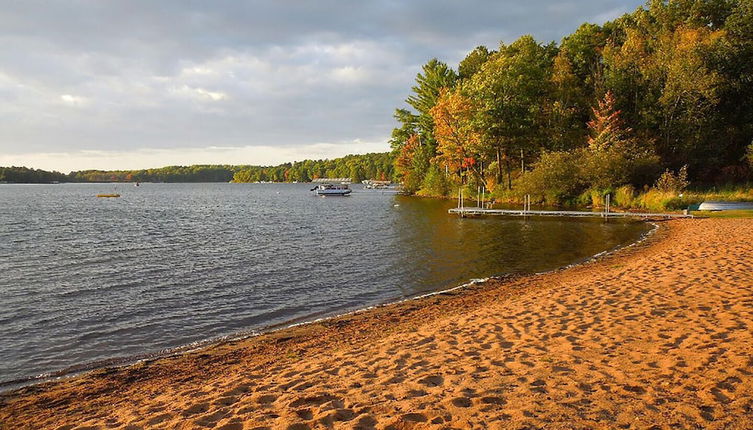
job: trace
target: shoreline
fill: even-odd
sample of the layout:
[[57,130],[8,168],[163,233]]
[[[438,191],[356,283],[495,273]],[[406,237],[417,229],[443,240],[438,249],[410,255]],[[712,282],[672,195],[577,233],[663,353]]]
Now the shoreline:
[[[569,428],[576,425],[610,429],[622,420],[619,410],[628,410],[637,402],[651,407],[629,417],[640,424],[666,415],[675,420],[691,419],[710,428],[745,428],[752,420],[751,380],[740,373],[705,387],[694,372],[688,373],[697,391],[709,392],[713,405],[697,404],[696,395],[682,390],[673,395],[695,408],[684,418],[667,413],[668,402],[657,403],[643,398],[665,388],[645,386],[633,378],[652,380],[647,374],[661,369],[665,377],[680,376],[695,365],[687,358],[682,366],[666,367],[661,360],[645,369],[626,357],[644,349],[656,358],[662,334],[655,340],[652,324],[627,329],[637,320],[655,321],[672,312],[708,319],[719,297],[702,295],[709,303],[696,310],[674,311],[664,301],[677,281],[695,272],[680,263],[689,258],[697,264],[717,264],[716,256],[696,261],[696,250],[687,250],[699,238],[730,241],[737,253],[723,256],[733,264],[745,265],[746,237],[736,239],[735,233],[747,233],[753,222],[745,220],[694,220],[665,222],[640,241],[577,265],[541,274],[514,276],[373,308],[211,346],[193,351],[123,367],[102,369],[67,379],[34,385],[0,395],[0,423],[12,423],[15,428],[74,428],[80,426],[135,428],[199,426],[242,429],[258,425],[347,426],[351,428],[430,428],[430,424],[473,427],[497,417],[497,428],[548,423],[546,428]],[[708,325],[708,340],[736,343],[719,352],[707,367],[722,362],[727,370],[744,366],[745,362],[730,366],[725,355],[751,353],[750,338],[725,322]],[[736,268],[717,273],[719,288],[725,287],[725,300],[737,294],[742,305],[732,303],[718,312],[733,310],[739,328],[753,320],[749,292],[726,281],[726,276],[750,276]],[[580,394],[577,384],[569,396],[582,397],[585,403],[564,407],[579,417],[572,421],[558,420],[568,396],[559,397],[559,384],[570,385],[573,380],[594,387]],[[700,354],[680,347],[699,327],[680,325],[677,346],[669,345],[669,353]],[[574,318],[598,325],[613,318],[623,322],[592,332],[568,321]],[[595,400],[613,425],[601,424],[590,415]],[[634,366],[641,368],[624,382],[616,374]],[[553,406],[531,412],[525,402]],[[661,295],[642,285],[653,285],[655,279],[662,286]],[[599,371],[610,375],[603,391],[597,388],[604,378]],[[706,242],[697,253],[716,252]],[[615,359],[622,365],[604,367],[603,362]],[[553,319],[561,319],[563,324],[558,331]],[[400,364],[400,360],[414,362],[409,368]],[[601,302],[596,308],[588,303],[593,299]],[[607,289],[613,297],[599,297]],[[637,347],[622,351],[624,343]],[[637,314],[631,311],[634,307],[645,309]],[[728,331],[714,332],[715,325]],[[612,307],[613,299],[624,306]],[[532,373],[540,377],[530,383]]]
[[544,275],[561,271],[580,266],[640,244],[649,239],[661,228],[658,223],[666,220],[652,220],[635,220],[653,226],[648,230],[640,234],[636,240],[624,243],[572,263],[543,272],[527,273],[511,273],[471,279],[464,283],[443,289],[406,297],[391,299],[384,302],[341,312],[320,312],[320,316],[310,315],[254,329],[244,330],[213,338],[201,340],[158,351],[139,354],[134,356],[116,357],[99,361],[83,363],[54,371],[21,379],[0,382],[0,399],[5,395],[10,395],[22,389],[48,383],[60,383],[72,378],[83,377],[92,372],[126,368],[145,362],[152,362],[163,359],[201,351],[206,348],[221,346],[226,343],[241,341],[301,326],[320,323],[337,318],[360,314],[378,308],[450,293],[491,281],[503,281],[515,278]]

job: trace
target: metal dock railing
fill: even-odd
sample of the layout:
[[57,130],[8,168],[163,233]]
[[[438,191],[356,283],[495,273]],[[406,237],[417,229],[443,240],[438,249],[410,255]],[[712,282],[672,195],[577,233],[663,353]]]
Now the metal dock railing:
[[630,217],[647,218],[663,218],[667,219],[676,218],[693,218],[693,214],[657,213],[614,212],[565,211],[525,210],[495,209],[491,209],[476,207],[461,207],[449,209],[449,214],[457,214],[462,217],[467,216],[489,216],[493,215],[502,216],[549,216],[572,217],[591,217],[614,218],[626,218]]

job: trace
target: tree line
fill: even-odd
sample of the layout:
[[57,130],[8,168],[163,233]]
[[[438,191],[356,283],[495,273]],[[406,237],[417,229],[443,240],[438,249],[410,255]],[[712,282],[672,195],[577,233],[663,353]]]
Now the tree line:
[[429,195],[449,195],[462,186],[474,191],[483,186],[501,198],[515,199],[526,193],[551,203],[565,203],[628,186],[640,191],[666,184],[705,183],[739,183],[751,179],[753,124],[753,2],[748,0],[652,0],[635,11],[602,25],[584,24],[559,43],[543,44],[526,35],[509,44],[501,43],[495,50],[479,45],[460,62],[457,71],[435,58],[424,65],[406,101],[411,109],[397,109],[394,116],[400,125],[392,131],[391,143],[396,160],[396,173],[408,192]]
[[65,182],[70,180],[68,175],[55,171],[48,171],[23,167],[0,167],[0,182],[21,183],[42,183]]
[[74,171],[67,174],[23,167],[0,167],[0,181],[15,183],[89,182],[267,182],[307,182],[317,178],[334,177],[349,177],[356,181],[367,179],[382,180],[392,180],[394,176],[393,156],[389,153],[369,153],[371,154],[354,155],[328,160],[308,160],[271,166],[233,165],[211,165],[169,166],[160,168],[133,170],[92,170]]
[[370,153],[361,155],[352,155],[330,160],[306,160],[299,162],[283,164],[275,167],[239,166],[232,177],[233,182],[307,182],[319,178],[339,178],[350,177],[355,183],[366,179],[377,180],[394,180],[394,161],[391,153]]

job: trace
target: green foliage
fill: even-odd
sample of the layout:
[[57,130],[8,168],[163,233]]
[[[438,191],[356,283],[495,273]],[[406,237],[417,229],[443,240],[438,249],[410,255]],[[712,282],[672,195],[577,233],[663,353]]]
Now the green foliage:
[[650,190],[638,196],[634,203],[634,207],[651,211],[661,212],[662,211],[674,211],[686,209],[691,205],[700,203],[706,200],[706,196],[697,194],[686,194],[680,195],[674,192],[666,192],[653,189]]
[[544,152],[534,166],[533,170],[523,175],[517,183],[516,189],[519,195],[531,194],[533,200],[542,201],[548,204],[557,205],[568,202],[582,191],[584,184],[580,175],[580,160],[577,154],[570,152]]
[[486,63],[494,51],[490,51],[484,46],[478,46],[465,57],[460,63],[458,67],[458,77],[462,80],[470,79],[475,73],[479,71],[484,63]]
[[[753,80],[753,5],[750,0],[650,0],[646,6],[603,25],[584,24],[559,44],[542,45],[527,35],[494,51],[478,46],[459,65],[457,75],[443,63],[433,59],[423,67],[407,103],[416,111],[398,110],[395,115],[402,125],[393,131],[392,146],[398,152],[413,135],[419,136],[422,149],[409,152],[418,157],[402,175],[412,184],[409,189],[417,192],[432,165],[448,161],[437,155],[436,129],[426,116],[437,103],[440,87],[452,87],[469,101],[471,117],[464,120],[465,134],[456,136],[455,146],[464,149],[462,159],[473,159],[478,165],[477,175],[499,195],[520,195],[522,190],[511,189],[521,161],[535,164],[538,154],[567,151],[580,157],[577,174],[569,181],[575,188],[557,183],[545,199],[571,201],[593,190],[599,193],[629,185],[639,188],[654,184],[663,169],[675,170],[686,164],[694,182],[706,182],[749,179],[753,166]],[[549,162],[536,164],[532,177],[515,181],[516,185],[545,195],[540,178],[556,174]]]
[[615,190],[614,195],[613,202],[614,206],[624,208],[629,208],[633,206],[636,194],[634,187],[631,185],[625,185],[620,187]]
[[325,177],[350,177],[355,183],[365,179],[384,180],[395,180],[394,165],[394,156],[390,153],[369,153],[371,154],[352,155],[330,160],[307,160],[275,166],[231,166],[234,171],[232,182],[308,182],[313,179]]
[[28,183],[72,182],[229,182],[306,182],[318,177],[350,177],[356,182],[364,179],[385,180],[394,180],[394,156],[389,153],[371,153],[360,155],[352,155],[330,160],[307,160],[291,163],[285,163],[275,166],[201,165],[185,166],[171,166],[153,169],[108,171],[98,170],[74,171],[67,175],[57,172],[50,172],[22,167],[0,167],[0,180],[9,182]]
[[416,77],[416,85],[412,87],[413,94],[406,99],[406,102],[418,112],[417,123],[422,133],[426,138],[431,139],[433,127],[433,120],[429,112],[433,108],[437,101],[442,90],[448,88],[453,88],[457,79],[457,74],[444,63],[436,59],[433,59],[423,66],[422,71]]
[[71,179],[66,175],[56,171],[52,171],[52,172],[39,169],[34,169],[23,167],[0,167],[0,181],[12,183],[42,183],[65,182],[71,181]]
[[444,171],[440,171],[436,166],[429,167],[429,169],[423,180],[419,191],[416,193],[421,196],[440,197],[445,197],[449,195],[453,188],[453,183],[447,176]]
[[668,169],[660,176],[655,185],[656,189],[661,192],[672,193],[679,193],[686,189],[689,184],[687,177],[688,177],[687,170],[687,166],[683,166],[677,173],[673,173]]

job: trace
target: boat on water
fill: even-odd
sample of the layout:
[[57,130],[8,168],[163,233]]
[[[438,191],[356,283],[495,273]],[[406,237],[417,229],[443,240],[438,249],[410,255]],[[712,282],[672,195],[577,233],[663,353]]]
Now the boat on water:
[[364,185],[364,189],[379,189],[377,190],[389,189],[390,185],[391,185],[391,181],[366,180],[362,181]]
[[316,195],[323,196],[345,196],[349,195],[352,191],[348,184],[337,184],[323,183],[325,184],[320,184],[311,189]]
[[120,196],[120,194],[97,194],[96,197],[101,198],[119,198]]

